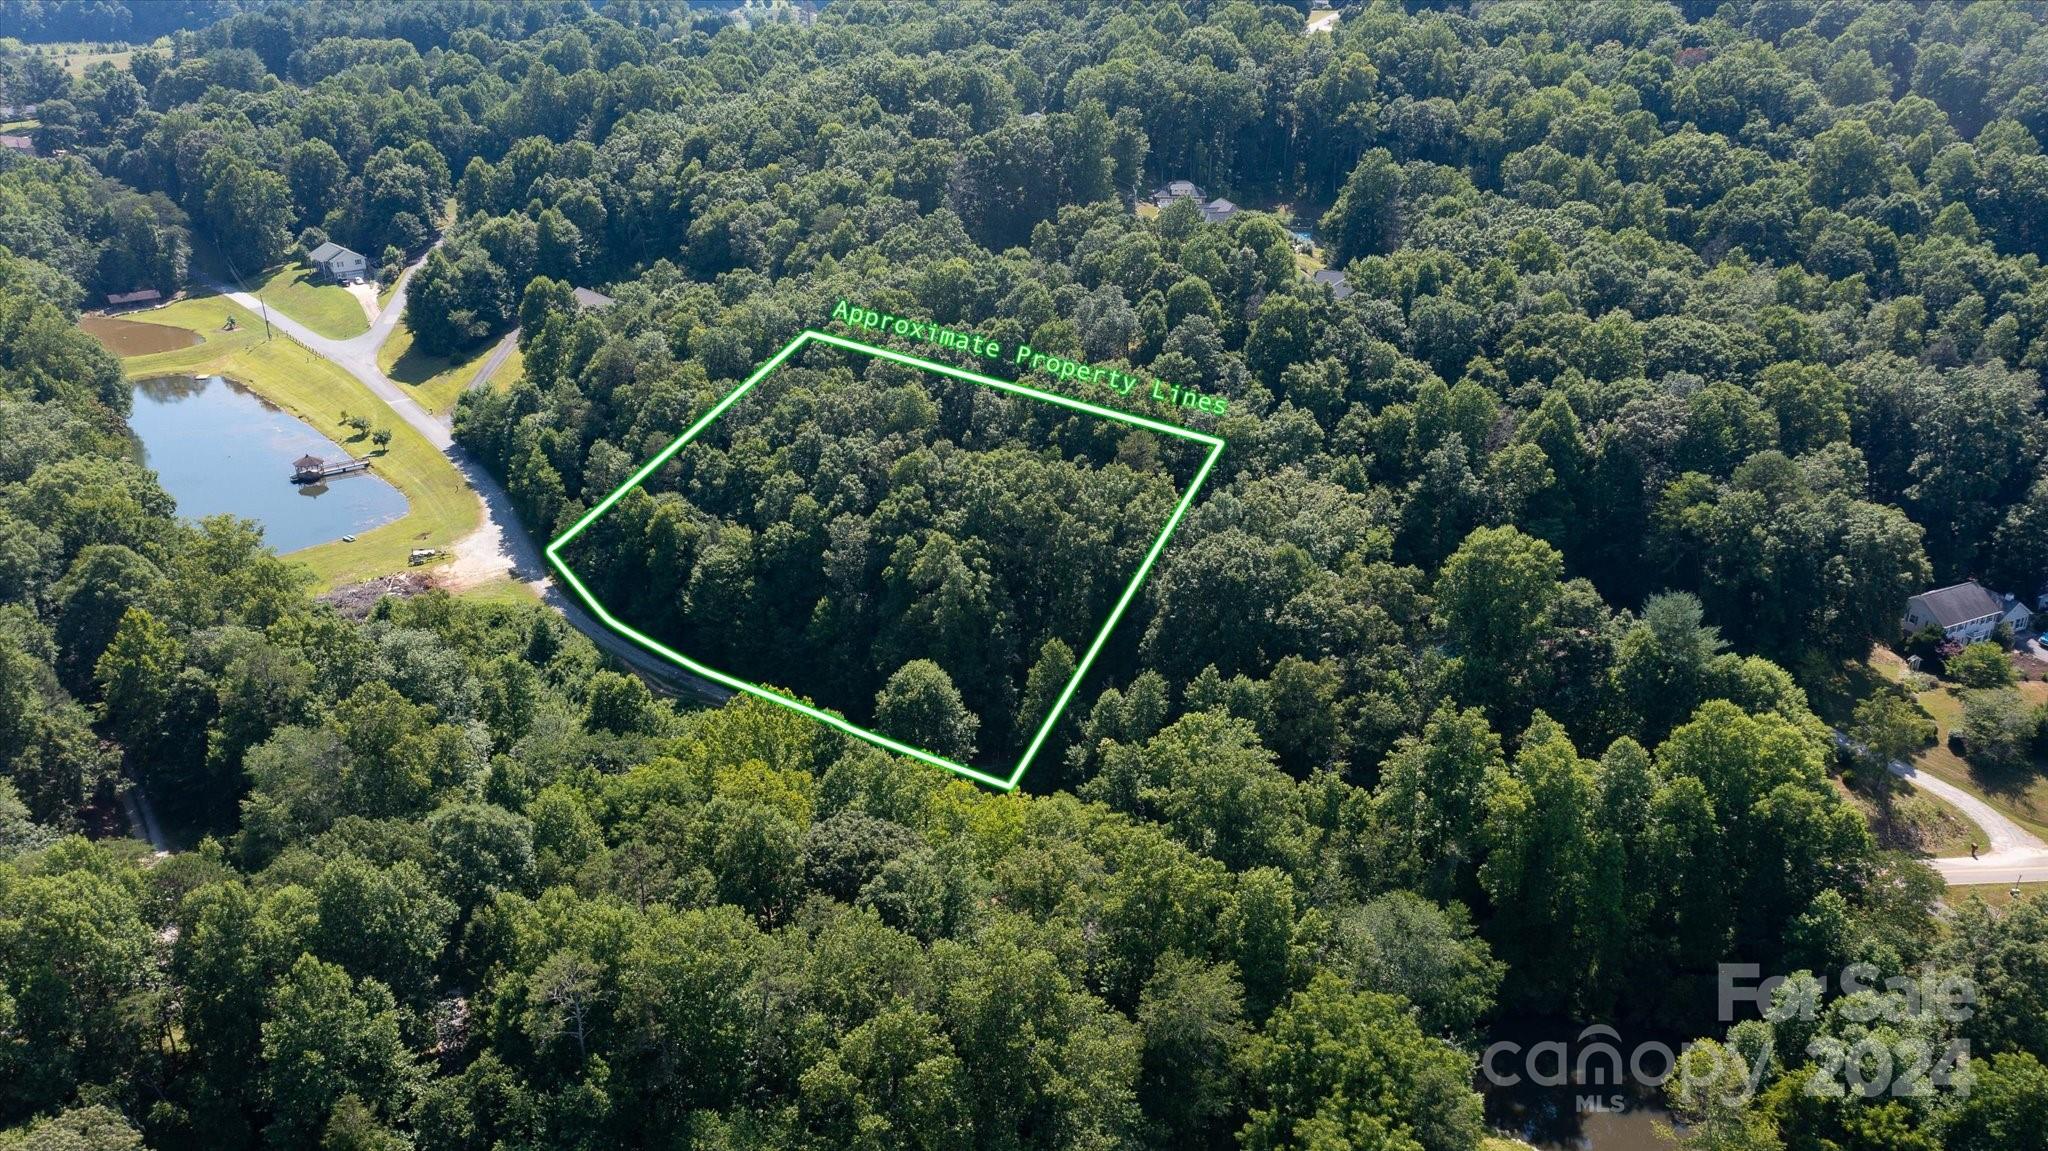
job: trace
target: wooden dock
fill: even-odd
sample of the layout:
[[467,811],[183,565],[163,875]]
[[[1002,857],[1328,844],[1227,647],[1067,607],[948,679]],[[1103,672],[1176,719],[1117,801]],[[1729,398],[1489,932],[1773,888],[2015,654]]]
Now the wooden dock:
[[296,484],[316,483],[328,477],[372,468],[372,461],[368,458],[350,458],[333,462],[308,455],[293,462],[294,471],[290,481]]

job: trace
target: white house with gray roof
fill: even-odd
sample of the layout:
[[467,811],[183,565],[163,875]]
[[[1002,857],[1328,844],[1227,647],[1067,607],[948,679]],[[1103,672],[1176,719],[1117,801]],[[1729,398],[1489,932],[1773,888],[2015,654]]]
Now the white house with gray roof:
[[1987,639],[2000,623],[2009,623],[2016,632],[2031,627],[2032,613],[2024,604],[2011,595],[2000,596],[1972,580],[1912,596],[1908,599],[1902,624],[1905,634],[1911,635],[1931,626],[1939,628],[1949,640],[1966,643]]
[[366,257],[331,241],[323,243],[308,253],[308,259],[334,281],[344,283],[365,278],[367,267]]

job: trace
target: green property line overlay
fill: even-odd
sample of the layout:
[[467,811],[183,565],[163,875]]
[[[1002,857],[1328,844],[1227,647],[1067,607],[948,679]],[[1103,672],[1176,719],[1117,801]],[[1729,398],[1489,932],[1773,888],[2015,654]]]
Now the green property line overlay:
[[[545,548],[548,561],[588,609],[609,628],[654,653],[700,677],[804,715],[848,735],[1005,792],[1014,790],[1039,752],[1181,522],[1226,447],[1221,437],[1089,403],[816,330],[806,330],[797,336]],[[1007,778],[997,776],[859,726],[838,715],[768,687],[735,677],[692,659],[616,618],[590,591],[563,558],[560,551],[809,342],[825,344],[1205,445],[1210,449],[1114,607]]]

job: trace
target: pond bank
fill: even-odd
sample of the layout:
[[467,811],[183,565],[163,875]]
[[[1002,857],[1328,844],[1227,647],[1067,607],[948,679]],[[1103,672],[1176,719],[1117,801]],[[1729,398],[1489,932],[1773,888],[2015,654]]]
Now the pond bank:
[[266,342],[262,320],[222,296],[185,298],[150,313],[150,324],[185,330],[200,342],[183,348],[123,358],[123,367],[131,378],[178,374],[227,376],[329,438],[346,434],[344,415],[362,415],[393,434],[386,453],[378,458],[376,473],[405,496],[410,510],[400,518],[360,534],[354,543],[329,542],[291,553],[291,558],[310,567],[323,590],[412,570],[407,557],[413,549],[445,550],[475,531],[481,519],[482,505],[447,458],[347,373],[280,333]]
[[198,376],[180,374],[135,379],[130,427],[163,488],[177,501],[179,514],[190,520],[223,513],[254,520],[263,527],[266,542],[283,554],[365,533],[403,517],[409,509],[404,495],[371,468],[316,483],[295,483],[292,478],[293,460],[309,455],[332,460],[348,455],[348,449],[242,386],[218,375]]

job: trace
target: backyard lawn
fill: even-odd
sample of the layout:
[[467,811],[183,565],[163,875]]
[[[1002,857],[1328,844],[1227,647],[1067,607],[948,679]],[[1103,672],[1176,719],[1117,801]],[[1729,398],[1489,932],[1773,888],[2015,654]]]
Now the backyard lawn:
[[371,327],[361,303],[344,288],[314,280],[315,270],[305,265],[294,263],[271,271],[250,282],[248,289],[270,305],[322,335],[340,340],[365,333]]
[[[351,376],[283,335],[265,342],[261,320],[221,297],[200,297],[131,317],[138,320],[185,328],[199,334],[204,342],[188,348],[123,359],[124,370],[132,377],[174,373],[219,374],[234,379],[331,438],[344,439],[343,412],[365,415],[393,433],[387,452],[376,460],[376,472],[407,496],[409,512],[397,521],[359,534],[355,543],[331,542],[290,554],[311,569],[322,588],[331,588],[408,570],[408,551],[417,548],[446,549],[478,527],[482,505],[446,458]],[[225,316],[233,316],[240,330],[221,331]]]

